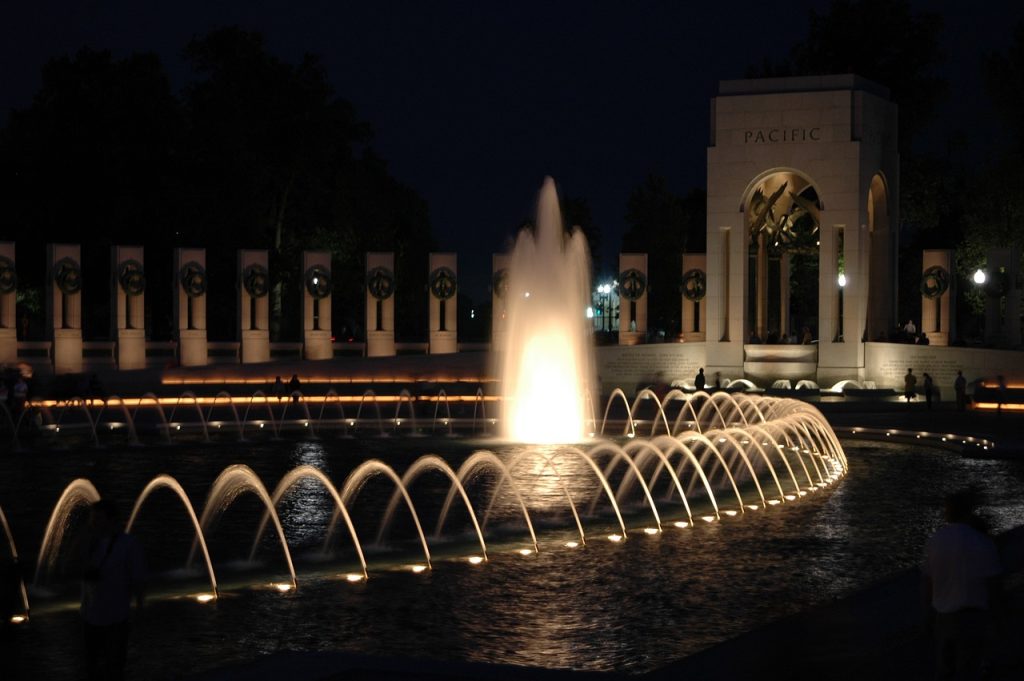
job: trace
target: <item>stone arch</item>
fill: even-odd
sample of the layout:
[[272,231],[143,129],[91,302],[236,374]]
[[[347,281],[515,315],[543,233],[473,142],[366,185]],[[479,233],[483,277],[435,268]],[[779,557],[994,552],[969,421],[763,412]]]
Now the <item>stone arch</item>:
[[[741,198],[740,209],[743,219],[745,242],[748,246],[744,342],[763,342],[790,333],[800,334],[801,328],[807,326],[816,337],[818,324],[818,230],[824,205],[817,182],[808,174],[796,168],[775,167],[757,174],[747,185]],[[795,265],[802,302],[795,316],[791,314],[791,281]]]
[[892,256],[893,252],[889,184],[883,172],[877,171],[870,178],[866,195],[866,238],[868,242],[862,269],[868,287],[866,312],[863,339],[869,341],[882,339],[892,325]]

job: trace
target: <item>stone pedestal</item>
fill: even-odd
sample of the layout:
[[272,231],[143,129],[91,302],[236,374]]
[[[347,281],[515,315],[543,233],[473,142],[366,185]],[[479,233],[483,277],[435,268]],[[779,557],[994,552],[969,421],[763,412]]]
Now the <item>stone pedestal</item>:
[[15,244],[11,242],[0,242],[0,364],[14,364],[17,360],[17,333],[16,302],[17,280],[15,265]]
[[205,366],[208,362],[206,311],[207,275],[205,267],[205,249],[187,248],[177,248],[174,252],[174,263],[175,289],[173,297],[174,315],[177,321],[179,362],[181,366]]
[[112,276],[111,289],[114,314],[114,334],[117,340],[117,358],[118,368],[122,370],[142,369],[146,367],[145,298],[146,280],[144,266],[144,249],[140,246],[113,246],[112,251]]
[[241,343],[241,363],[251,363],[266,362],[270,360],[269,317],[269,293],[271,285],[268,267],[268,252],[264,250],[238,250],[238,271],[240,279],[238,287],[238,304],[239,336]]
[[48,310],[47,319],[48,329],[53,340],[54,371],[59,374],[81,372],[83,367],[81,318],[82,288],[80,245],[50,244],[48,248],[47,305]]
[[954,252],[950,250],[924,250],[922,260],[922,280],[921,285],[922,301],[921,332],[926,334],[930,345],[939,346],[946,346],[950,344],[952,331],[955,327],[955,299]]
[[306,359],[316,360],[333,358],[333,348],[331,338],[331,307],[333,283],[331,273],[331,254],[326,251],[303,251],[303,280],[302,293],[304,341],[304,355]]
[[503,351],[507,329],[507,301],[509,256],[505,254],[492,254],[492,331],[491,345],[492,351]]
[[705,299],[707,282],[706,277],[706,254],[682,254],[682,289],[681,339],[686,342],[698,342],[706,340]]
[[366,352],[368,357],[392,356],[396,355],[395,342],[395,316],[394,312],[395,294],[394,252],[369,252],[366,256]]
[[633,345],[645,342],[647,328],[647,302],[648,298],[647,283],[647,254],[621,253],[619,263],[618,288],[620,300],[619,323],[619,345]]
[[457,352],[457,256],[453,253],[430,253],[429,260],[428,297],[429,311],[429,354],[441,354]]

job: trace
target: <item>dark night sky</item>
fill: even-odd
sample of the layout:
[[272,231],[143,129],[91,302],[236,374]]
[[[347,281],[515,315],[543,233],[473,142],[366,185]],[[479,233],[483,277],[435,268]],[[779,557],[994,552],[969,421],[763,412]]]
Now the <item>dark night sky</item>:
[[[828,2],[804,0],[789,3],[711,2],[697,9],[688,2],[378,2],[357,4],[336,2],[201,2],[145,3],[126,0],[121,2],[7,2],[0,5],[0,111],[27,106],[40,83],[40,68],[49,58],[88,46],[122,55],[135,51],[156,51],[178,87],[188,78],[180,53],[189,39],[219,26],[236,25],[265,34],[270,51],[291,62],[305,52],[321,54],[338,94],[352,101],[359,115],[375,127],[375,146],[395,175],[426,198],[441,249],[458,251],[464,288],[477,298],[487,289],[491,252],[502,249],[518,224],[529,215],[543,176],[554,175],[564,193],[587,199],[603,235],[603,261],[610,272],[622,238],[627,197],[649,172],[663,174],[679,194],[704,185],[709,104],[718,80],[742,77],[747,66],[767,56],[780,57],[805,34],[808,8],[826,9]],[[961,128],[969,133],[975,159],[994,145],[992,112],[977,80],[982,53],[1007,46],[1013,23],[1024,18],[1021,4],[1009,10],[1000,3],[914,2],[945,15],[944,45],[951,95],[941,117],[921,143],[942,145],[948,132]]]

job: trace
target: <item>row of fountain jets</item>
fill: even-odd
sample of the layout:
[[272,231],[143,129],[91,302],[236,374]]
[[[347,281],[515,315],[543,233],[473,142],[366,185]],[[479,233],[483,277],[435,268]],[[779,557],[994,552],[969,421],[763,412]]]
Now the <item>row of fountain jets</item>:
[[[384,544],[396,512],[404,505],[415,528],[423,562],[412,566],[414,572],[431,568],[430,543],[409,490],[422,474],[436,470],[451,482],[432,535],[440,539],[453,504],[461,503],[468,514],[480,552],[469,559],[476,564],[487,560],[486,530],[498,500],[513,504],[521,515],[530,544],[519,551],[528,554],[540,549],[523,482],[524,468],[533,480],[525,489],[537,489],[539,478],[546,475],[557,485],[578,537],[566,543],[574,548],[588,541],[582,518],[605,512],[616,529],[607,537],[614,542],[627,539],[627,527],[623,512],[626,500],[639,497],[651,520],[643,532],[659,534],[667,521],[680,528],[692,526],[695,515],[707,522],[792,501],[838,480],[847,470],[846,455],[834,433],[817,408],[797,400],[724,393],[669,394],[659,401],[653,393],[641,393],[631,406],[620,439],[600,439],[585,446],[528,449],[510,457],[478,450],[455,469],[439,456],[427,455],[416,459],[401,475],[390,465],[376,458],[361,463],[337,486],[322,470],[305,464],[288,472],[271,493],[253,470],[244,465],[228,465],[212,484],[200,515],[180,483],[170,475],[156,475],[138,495],[125,530],[130,532],[150,495],[163,488],[175,493],[195,532],[189,563],[200,555],[206,567],[210,591],[199,598],[206,601],[218,596],[217,579],[206,536],[212,523],[240,494],[254,494],[265,509],[249,553],[252,559],[269,524],[275,529],[290,581],[278,586],[285,591],[298,586],[288,541],[276,508],[297,482],[315,479],[332,498],[334,511],[323,549],[328,550],[337,527],[345,528],[357,556],[360,572],[347,575],[351,582],[369,577],[364,546],[350,512],[367,480],[382,474],[394,484],[394,491],[380,519],[375,544]],[[67,486],[51,511],[37,560],[35,582],[45,582],[53,572],[73,518],[85,506],[100,499],[100,493],[89,480],[80,477]],[[485,505],[475,507],[470,497],[470,481],[488,469],[497,477]],[[565,468],[575,463],[591,478],[592,489],[581,498],[574,498],[565,479]],[[664,519],[655,499],[682,507],[679,520]],[[13,535],[1,508],[0,517],[12,556],[18,556]],[[656,405],[654,419],[636,418],[645,402]],[[26,615],[29,607],[28,591],[21,585]],[[637,431],[650,424],[646,437]],[[602,428],[606,426],[610,399]]]
[[[269,431],[271,437],[278,438],[288,429],[301,431],[306,437],[315,437],[324,430],[339,431],[346,436],[359,431],[376,431],[380,436],[401,431],[453,435],[457,426],[474,433],[486,433],[497,419],[488,417],[487,398],[480,387],[472,398],[473,410],[468,418],[452,417],[452,399],[443,388],[433,398],[433,412],[425,418],[416,413],[417,398],[404,388],[397,397],[379,396],[372,390],[367,390],[355,400],[331,390],[311,403],[299,390],[283,399],[270,397],[260,390],[241,400],[244,408],[239,410],[239,401],[225,390],[212,397],[200,397],[191,391],[185,391],[175,398],[160,398],[150,391],[139,398],[125,399],[115,395],[102,400],[77,397],[52,403],[39,402],[15,416],[0,403],[0,432],[9,431],[11,445],[17,450],[25,434],[41,432],[55,442],[59,436],[85,435],[96,446],[101,446],[101,434],[105,431],[126,432],[129,444],[140,444],[139,425],[150,425],[145,416],[152,415],[152,427],[167,444],[176,438],[197,433],[207,443],[215,432],[234,433],[240,443],[260,431]],[[383,411],[393,403],[394,411],[389,416]],[[346,402],[351,406],[349,412],[344,411]]]

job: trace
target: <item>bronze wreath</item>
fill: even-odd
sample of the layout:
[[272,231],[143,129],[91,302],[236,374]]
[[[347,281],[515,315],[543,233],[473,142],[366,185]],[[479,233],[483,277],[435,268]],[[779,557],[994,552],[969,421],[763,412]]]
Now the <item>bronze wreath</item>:
[[321,265],[313,265],[307,269],[304,276],[305,286],[308,293],[315,299],[323,299],[329,296],[332,288],[331,275],[329,269]]
[[179,280],[182,287],[186,294],[190,298],[197,298],[203,296],[207,290],[207,281],[205,269],[202,265],[195,261],[189,261],[182,266],[179,271]]
[[636,269],[630,269],[620,273],[618,286],[620,295],[630,301],[635,301],[642,297],[647,289],[647,280],[644,274]]
[[507,268],[502,268],[494,272],[492,279],[492,292],[499,298],[504,298],[507,294],[509,286],[508,272]]
[[393,272],[386,267],[378,266],[370,270],[367,275],[367,289],[371,296],[378,300],[385,300],[389,298],[393,295],[395,288],[395,278]]
[[56,262],[54,266],[54,280],[61,292],[67,295],[71,295],[77,293],[81,290],[82,284],[81,270],[78,262],[68,256]]
[[682,295],[688,300],[697,302],[703,299],[706,294],[706,275],[704,271],[699,269],[694,268],[689,270],[683,274],[680,287]]
[[245,267],[242,278],[243,287],[250,296],[254,298],[260,298],[264,297],[268,294],[270,285],[269,277],[269,273],[266,267],[259,263],[254,263]]
[[437,268],[430,274],[429,285],[429,289],[434,296],[441,300],[446,300],[451,298],[457,293],[457,279],[455,274],[450,268],[442,266]]
[[118,270],[118,281],[125,294],[131,297],[140,295],[145,291],[146,281],[144,269],[142,264],[136,260],[132,259],[128,259],[120,263]]
[[14,292],[17,287],[17,277],[15,263],[10,259],[5,256],[0,256],[0,294],[5,294]]
[[949,274],[947,270],[939,265],[935,265],[928,268],[924,271],[921,278],[920,287],[921,294],[926,298],[933,299],[940,297],[949,289]]

